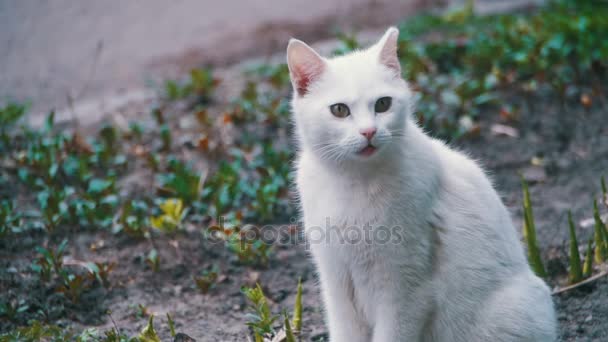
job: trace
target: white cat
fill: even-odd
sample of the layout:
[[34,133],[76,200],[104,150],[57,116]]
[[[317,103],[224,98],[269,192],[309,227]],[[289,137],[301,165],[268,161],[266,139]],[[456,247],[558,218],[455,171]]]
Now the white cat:
[[412,118],[413,96],[401,74],[397,51],[398,29],[390,28],[378,42],[368,49],[329,59],[320,56],[303,42],[293,39],[288,43],[287,56],[294,93],[292,103],[298,137],[297,183],[307,237],[319,274],[331,342],[373,341],[377,342],[412,341],[556,341],[556,319],[550,292],[544,282],[532,273],[507,211],[486,175],[474,161],[423,133]]

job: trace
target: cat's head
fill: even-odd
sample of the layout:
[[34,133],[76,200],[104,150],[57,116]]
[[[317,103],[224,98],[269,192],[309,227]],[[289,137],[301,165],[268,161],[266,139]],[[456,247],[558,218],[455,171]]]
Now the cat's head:
[[406,83],[401,77],[401,69],[397,55],[398,29],[391,27],[376,44],[364,50],[356,51],[339,57],[327,58],[322,57],[306,44],[298,40],[291,39],[287,48],[287,58],[291,80],[294,90],[292,105],[300,145],[322,159],[330,161],[359,161],[363,162],[380,158],[387,155],[386,151],[398,144],[405,133],[408,118],[412,110],[412,95]]

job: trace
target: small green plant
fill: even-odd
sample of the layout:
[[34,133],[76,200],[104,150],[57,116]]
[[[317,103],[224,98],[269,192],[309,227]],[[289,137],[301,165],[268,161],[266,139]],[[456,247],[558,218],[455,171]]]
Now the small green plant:
[[285,341],[288,342],[296,342],[296,337],[295,339],[294,333],[291,327],[288,316],[286,311],[284,311],[283,314],[284,321],[284,325],[286,337]]
[[97,280],[103,287],[107,288],[111,287],[110,286],[109,276],[112,271],[116,265],[116,263],[110,262],[95,262],[93,263],[88,263],[87,266],[93,279]]
[[160,133],[162,144],[162,150],[167,151],[171,150],[171,145],[172,141],[170,128],[167,124],[163,124],[160,128]]
[[125,232],[128,236],[135,238],[140,238],[144,237],[148,230],[147,227],[147,218],[148,206],[145,201],[132,200],[124,203],[119,216],[114,224],[113,231],[115,233]]
[[190,73],[190,78],[185,83],[181,84],[175,81],[170,80],[165,83],[165,91],[166,97],[170,100],[179,100],[195,95],[200,102],[208,102],[214,90],[218,83],[218,80],[213,78],[211,69],[193,69]]
[[187,206],[195,201],[199,199],[202,188],[205,180],[206,172],[203,172],[199,174],[195,173],[191,168],[182,162],[174,158],[170,158],[168,164],[169,173],[159,175],[158,178],[162,186],[162,190],[169,193],[173,197],[181,198]]
[[522,177],[523,199],[524,222],[523,233],[524,239],[526,242],[528,249],[528,260],[534,272],[540,277],[545,278],[547,275],[541,257],[539,248],[537,244],[535,224],[534,219],[528,186],[528,185]]
[[301,332],[302,324],[302,295],[303,291],[302,280],[303,279],[299,278],[298,283],[296,296],[294,308],[293,319],[293,324],[296,334],[299,334]]
[[151,315],[150,314],[148,307],[145,305],[140,303],[135,306],[132,306],[132,309],[135,311],[134,316],[138,318],[147,318]]
[[150,315],[148,322],[148,323],[142,330],[137,339],[141,342],[161,342],[161,341],[156,332],[153,325],[154,315]]
[[0,341],[5,342],[27,342],[50,341],[71,341],[74,335],[69,331],[54,325],[45,325],[38,321],[33,321],[28,326],[19,328],[14,331],[0,335]]
[[594,257],[592,243],[593,245],[593,239],[590,239],[588,242],[586,251],[584,264],[582,272],[582,274],[584,278],[588,278],[592,274],[593,268],[593,261]]
[[576,235],[576,230],[575,225],[573,221],[571,212],[569,210],[568,215],[568,219],[570,235],[570,257],[569,282],[572,284],[580,282],[583,278],[583,271],[581,268],[581,261],[579,252],[578,247],[578,243]]
[[156,249],[152,249],[148,254],[145,260],[148,265],[152,271],[156,273],[160,270],[160,257]]
[[605,178],[603,175],[601,178],[602,200],[602,201],[607,208],[608,208],[608,191],[606,183]]
[[594,199],[594,212],[593,212],[595,224],[594,224],[595,254],[595,260],[597,264],[600,264],[607,260],[608,256],[608,233],[605,225],[600,217],[596,199]]
[[15,211],[13,201],[4,200],[0,202],[0,238],[1,238],[11,233],[18,232],[20,229],[21,221],[21,215]]
[[53,233],[63,218],[64,218],[67,211],[67,206],[65,201],[66,197],[65,191],[51,188],[47,188],[37,194],[38,201],[42,214],[44,226],[48,233]]
[[256,232],[250,229],[244,230],[237,226],[228,228],[223,226],[223,222],[218,226],[213,226],[209,228],[210,232],[215,236],[224,240],[227,248],[237,256],[239,262],[244,264],[264,266],[268,264],[269,258],[272,251],[272,245],[265,242],[258,237]]
[[18,315],[23,313],[27,311],[30,306],[22,299],[18,301],[8,301],[4,302],[4,301],[0,302],[0,317],[6,317],[10,321],[14,321]]
[[169,327],[170,331],[170,335],[174,338],[176,335],[175,328],[175,324],[169,312],[167,312],[166,315],[167,319],[167,323]]
[[161,215],[150,218],[150,224],[155,228],[163,232],[168,233],[172,233],[176,231],[181,225],[182,221],[187,214],[188,210],[184,208],[183,203],[181,199],[166,199],[160,206],[162,213]]
[[194,276],[194,280],[197,288],[204,294],[208,293],[210,290],[216,286],[219,275],[219,268],[215,264],[210,270],[206,270],[199,276]]
[[260,285],[256,283],[256,287],[252,288],[242,288],[241,291],[251,303],[250,309],[254,312],[247,315],[248,320],[247,324],[253,331],[255,339],[255,342],[263,342],[264,336],[273,334],[274,330],[272,326],[278,317],[272,314],[266,298]]
[[63,268],[63,256],[67,247],[68,239],[64,239],[60,245],[55,249],[48,249],[41,247],[36,247],[36,250],[40,255],[36,261],[31,266],[32,270],[40,275],[41,279],[47,282],[51,280],[53,272],[59,277],[63,277],[65,272]]
[[64,273],[62,279],[62,284],[59,286],[58,291],[64,293],[68,299],[69,299],[75,304],[79,302],[82,295],[85,291],[91,287],[91,285],[86,277],[82,275],[68,274]]
[[5,106],[0,108],[0,152],[2,151],[10,145],[11,141],[8,134],[9,129],[24,115],[27,109],[25,105],[20,104],[16,103],[9,103]]

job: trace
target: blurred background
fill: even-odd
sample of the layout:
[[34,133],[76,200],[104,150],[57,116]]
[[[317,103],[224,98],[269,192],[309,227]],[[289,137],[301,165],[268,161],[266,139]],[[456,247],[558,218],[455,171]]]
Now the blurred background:
[[[466,151],[486,167],[522,235],[533,269],[553,287],[562,341],[605,341],[608,337],[608,228],[608,201],[605,178],[608,168],[608,130],[607,121],[608,2],[599,0],[472,0],[209,1],[203,0],[147,1],[0,0],[0,341],[126,341],[130,336],[152,341],[184,341],[186,335],[199,341],[284,341],[290,332],[281,313],[286,312],[295,336],[304,341],[327,341],[315,271],[298,236],[300,229],[290,171],[295,154],[289,104],[291,89],[284,53],[289,37],[300,38],[328,57],[368,46],[392,24],[400,28],[399,51],[404,76],[416,93],[418,122],[432,135]],[[274,232],[276,239],[262,240],[262,232]]]

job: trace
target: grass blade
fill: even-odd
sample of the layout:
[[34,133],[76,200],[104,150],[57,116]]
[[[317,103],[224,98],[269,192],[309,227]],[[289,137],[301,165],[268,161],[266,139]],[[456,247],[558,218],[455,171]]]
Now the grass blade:
[[601,180],[602,196],[602,201],[608,208],[608,192],[605,179],[604,176],[601,176]]
[[293,332],[289,322],[288,316],[286,312],[284,312],[284,321],[286,337],[285,341],[288,342],[296,342],[296,340]]
[[594,233],[595,245],[595,260],[598,265],[606,261],[607,255],[607,244],[608,238],[605,225],[604,224],[600,217],[597,205],[597,202],[594,198],[594,213],[595,229]]
[[588,243],[587,248],[584,265],[583,268],[583,277],[585,278],[589,277],[592,273],[593,261],[593,251],[592,247],[593,239],[590,239]]
[[301,278],[299,278],[296,297],[294,308],[293,319],[294,330],[298,333],[301,331],[302,323],[302,291],[303,291]]
[[524,199],[523,205],[524,213],[524,220],[523,235],[528,248],[528,259],[531,267],[535,274],[542,278],[547,276],[541,257],[536,238],[536,232],[533,213],[529,192],[528,185],[522,177],[522,184]]
[[575,225],[573,221],[571,212],[569,210],[568,214],[568,218],[570,234],[570,264],[569,279],[570,285],[581,281],[583,277],[583,273],[581,267],[581,263],[580,256],[578,248],[578,241],[577,241]]
[[170,331],[171,337],[175,337],[176,333],[175,332],[175,325],[173,320],[170,314],[167,311],[167,314],[166,314],[169,327]]

